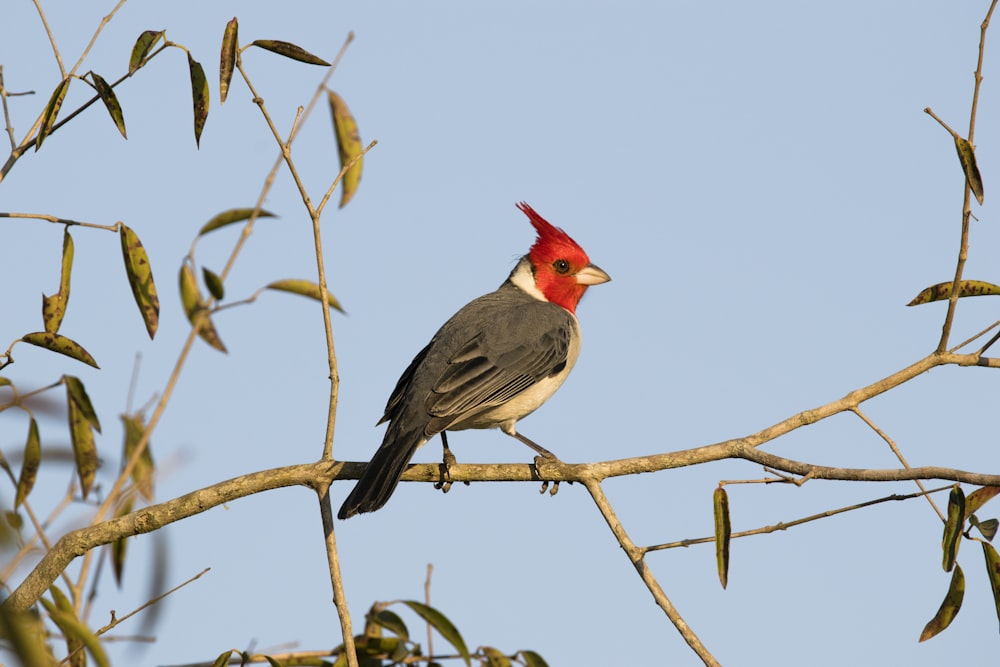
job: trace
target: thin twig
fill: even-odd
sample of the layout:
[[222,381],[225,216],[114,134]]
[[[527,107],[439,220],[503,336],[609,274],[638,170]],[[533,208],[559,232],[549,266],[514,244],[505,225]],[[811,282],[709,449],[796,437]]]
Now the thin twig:
[[590,478],[583,482],[615,537],[653,596],[655,601],[691,648],[707,666],[719,666],[718,662],[689,626],[669,599],[645,562],[642,551],[633,543],[613,510],[598,481]]
[[[954,486],[948,485],[927,491],[903,495],[895,494],[849,506],[823,512],[787,522],[783,522],[754,529],[732,533],[730,537],[732,539],[781,531],[817,520],[891,501],[903,501],[950,489]],[[690,538],[673,542],[649,546],[642,549],[644,553],[652,552],[680,547],[689,547],[697,544],[714,543],[716,538],[713,536],[700,538]]]
[[[858,407],[854,407],[851,411],[857,416],[887,443],[893,453],[906,469],[910,469],[911,467],[904,457],[894,441],[865,414]],[[944,515],[936,505],[924,486],[920,480],[914,480],[915,483],[926,498],[943,523],[945,519]]]

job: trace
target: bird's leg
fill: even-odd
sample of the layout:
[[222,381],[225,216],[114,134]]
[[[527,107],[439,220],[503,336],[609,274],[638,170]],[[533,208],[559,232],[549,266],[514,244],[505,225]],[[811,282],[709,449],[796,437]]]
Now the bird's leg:
[[[515,431],[508,434],[518,440],[532,449],[539,455],[535,457],[534,464],[536,473],[541,477],[540,466],[546,463],[563,463],[556,456],[527,437]],[[553,497],[558,491],[559,485],[559,481],[554,481],[550,493]],[[544,479],[540,493],[545,493],[548,489],[549,481]]]
[[445,494],[450,490],[452,483],[450,472],[451,466],[456,464],[457,460],[448,445],[446,435],[443,430],[440,434],[443,448],[442,459],[442,463],[440,466],[440,471],[441,479],[433,486],[437,489],[441,489]]

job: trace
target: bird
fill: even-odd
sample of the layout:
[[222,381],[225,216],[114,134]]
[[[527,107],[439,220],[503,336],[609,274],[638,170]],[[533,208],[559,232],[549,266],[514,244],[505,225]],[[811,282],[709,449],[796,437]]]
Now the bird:
[[516,422],[538,409],[563,383],[577,360],[582,339],[575,310],[588,287],[612,280],[566,232],[548,222],[524,201],[516,206],[527,216],[538,236],[526,255],[522,256],[500,288],[471,301],[452,316],[413,359],[394,387],[378,425],[389,422],[382,442],[337,514],[340,519],[377,510],[386,504],[417,449],[440,433],[447,466],[452,460],[445,433],[449,431],[496,428],[534,449],[541,456],[556,460],[554,455],[517,431]]

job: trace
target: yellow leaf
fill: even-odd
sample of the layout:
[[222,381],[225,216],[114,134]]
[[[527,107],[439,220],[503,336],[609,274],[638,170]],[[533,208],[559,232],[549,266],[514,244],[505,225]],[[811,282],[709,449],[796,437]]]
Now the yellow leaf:
[[984,200],[983,183],[976,161],[974,150],[970,143],[967,140],[956,135],[954,138],[957,152],[964,172],[966,177],[967,184],[979,204],[982,205]]
[[960,610],[964,598],[965,584],[964,572],[956,563],[947,594],[934,618],[926,625],[920,636],[919,641],[924,641],[936,635],[948,627]]
[[151,339],[155,336],[158,326],[159,302],[149,259],[143,245],[133,230],[124,224],[120,224],[120,238],[123,257],[127,276],[133,296],[144,322],[147,332]]
[[357,157],[353,164],[342,177],[342,193],[339,207],[343,208],[351,199],[354,195],[361,179],[363,164],[362,145],[356,121],[342,98],[333,91],[328,91],[328,97],[337,141],[341,170]]
[[221,47],[220,62],[220,105],[226,101],[232,76],[235,70],[238,46],[238,25],[237,18],[235,17],[227,23],[224,33]]
[[[319,285],[316,283],[302,279],[283,279],[271,283],[266,286],[269,289],[283,291],[300,295],[316,300],[321,300],[321,291]],[[328,291],[328,305],[343,313],[345,312],[337,299]]]
[[720,486],[715,489],[713,496],[713,502],[717,567],[721,585],[725,590],[728,580],[728,570],[730,559],[730,547],[731,527],[727,492]]
[[[936,284],[921,291],[907,306],[913,306],[936,301],[950,299],[953,282],[950,281]],[[988,295],[1000,295],[1000,286],[983,281],[975,280],[960,280],[958,298]]]
[[84,348],[74,341],[62,335],[50,332],[36,332],[23,335],[21,340],[30,344],[50,350],[70,357],[94,367],[99,368],[95,360]]

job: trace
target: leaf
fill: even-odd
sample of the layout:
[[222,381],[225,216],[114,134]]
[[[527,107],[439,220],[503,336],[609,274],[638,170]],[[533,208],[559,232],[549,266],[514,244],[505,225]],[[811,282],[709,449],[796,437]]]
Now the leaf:
[[1000,493],[1000,486],[984,486],[975,490],[966,497],[965,506],[965,518],[967,518],[977,511],[990,500]]
[[226,651],[218,656],[214,662],[212,667],[226,667],[229,663],[231,656],[235,651],[231,649]]
[[129,76],[135,73],[160,39],[164,38],[165,31],[159,31],[147,30],[142,33],[137,40],[131,53],[129,64]]
[[982,206],[984,196],[982,179],[977,165],[974,150],[970,143],[964,138],[955,135],[954,138],[956,148],[966,179],[968,187],[970,188],[978,203]]
[[[151,502],[154,498],[154,483],[155,467],[149,442],[148,441],[132,471],[132,479],[136,488],[145,500]],[[124,427],[123,467],[131,460],[145,431],[146,426],[141,414],[128,415],[124,414],[120,416]]]
[[48,332],[36,332],[23,335],[21,341],[65,355],[99,369],[98,364],[84,348],[74,341],[59,334]]
[[[53,598],[54,603],[45,606],[51,615],[56,613],[63,614],[71,618],[77,618],[72,604],[67,596],[57,586],[53,585],[48,589]],[[69,663],[71,667],[85,667],[86,663],[86,656],[82,653],[83,644],[79,639],[69,633],[64,633],[67,646],[67,653],[70,657]]]
[[193,59],[188,52],[188,60],[192,91],[192,96],[194,120],[194,130],[196,143],[200,148],[200,137],[209,112],[210,94],[207,79],[202,65]]
[[255,40],[252,45],[304,63],[329,67],[330,63],[312,54],[298,46],[288,42],[277,40]]
[[960,542],[965,515],[964,509],[965,505],[965,496],[960,486],[955,485],[950,492],[946,520],[942,539],[943,559],[943,567],[946,572],[951,571],[955,564]]
[[[284,279],[269,283],[265,288],[275,290],[288,292],[304,296],[319,301],[321,300],[321,292],[318,284],[302,279]],[[346,314],[338,300],[328,291],[328,305],[341,312]]]
[[526,667],[548,667],[547,663],[540,655],[533,651],[527,650],[522,650],[516,654],[524,660]]
[[22,612],[13,611],[4,606],[0,606],[0,634],[4,638],[5,653],[16,655],[20,660],[19,664],[26,665],[53,665],[57,663],[45,641],[48,633],[39,614],[34,609]]
[[60,327],[67,308],[70,291],[70,279],[74,254],[74,244],[67,227],[64,232],[61,267],[60,288],[56,294],[49,296],[43,296],[43,320],[46,332],[56,333]]
[[964,574],[960,566],[956,564],[953,573],[947,594],[934,618],[924,628],[918,641],[922,642],[936,635],[948,627],[961,608],[965,590],[965,581]]
[[471,666],[470,654],[462,637],[456,628],[445,616],[435,609],[420,602],[404,599],[403,603],[429,624],[447,641],[455,647],[467,666]]
[[223,283],[221,279],[217,274],[205,267],[203,267],[203,279],[210,294],[217,300],[223,300],[225,292]]
[[222,42],[220,58],[220,105],[226,101],[231,80],[235,69],[238,45],[238,25],[237,18],[235,17],[227,23],[225,28]]
[[361,178],[363,166],[362,144],[356,122],[345,102],[339,95],[332,91],[328,91],[328,96],[337,142],[341,170],[355,158],[358,158],[344,174],[341,182],[342,192],[339,207],[343,208],[354,196]]
[[30,418],[29,429],[24,451],[23,461],[17,486],[14,508],[17,509],[30,493],[36,480],[41,457],[39,432],[35,418]]
[[[249,219],[256,209],[252,208],[233,208],[218,214],[212,218],[199,230],[198,235],[200,236],[225,226],[238,222]],[[257,218],[270,217],[274,217],[274,214],[262,209],[258,213]]]
[[70,78],[68,77],[60,81],[50,97],[43,115],[42,120],[35,143],[35,152],[39,149],[46,137],[50,134],[52,130],[59,111],[64,101],[70,82]]
[[0,377],[0,386],[10,386],[12,383],[8,378],[4,377]]
[[63,375],[61,381],[67,386],[68,398],[76,402],[82,413],[89,423],[97,432],[101,433],[101,426],[98,418],[83,384],[76,376]]
[[727,492],[720,486],[715,489],[713,496],[713,502],[717,567],[721,585],[725,590],[728,580],[728,570],[730,559],[730,547],[731,527]]
[[994,547],[990,544],[982,542],[987,572],[994,599],[996,611],[999,621],[1000,619],[1000,556]]
[[180,289],[182,304],[188,318],[192,325],[197,327],[198,335],[212,347],[222,352],[227,352],[226,347],[222,342],[210,318],[204,301],[200,293],[194,273],[189,263],[184,262],[180,272]]
[[77,472],[80,482],[82,495],[85,500],[92,487],[98,463],[98,457],[91,424],[85,416],[76,402],[71,398],[67,401],[69,425],[72,445]]
[[409,636],[408,629],[401,617],[389,610],[380,610],[369,615],[370,621],[390,631],[405,641],[409,641]]
[[969,518],[970,524],[978,528],[980,532],[987,541],[992,541],[1000,527],[1000,520],[995,518],[982,521],[978,521],[974,515]]
[[127,276],[135,301],[142,317],[149,336],[153,339],[158,328],[159,301],[148,256],[141,241],[132,229],[121,222],[119,230],[122,252]]
[[[113,571],[118,587],[121,588],[129,537],[123,537],[112,542],[111,547],[111,556]],[[129,514],[133,508],[133,500],[134,496],[129,495],[125,501],[120,505],[115,515],[116,518]]]
[[99,75],[92,71],[90,73],[96,90],[99,96],[116,126],[123,138],[127,139],[127,136],[123,113],[121,106],[112,87]]
[[271,656],[265,655],[264,658],[268,663],[270,667],[283,667],[280,662]]
[[480,647],[480,652],[486,657],[486,661],[485,665],[488,667],[511,667],[512,664],[509,658],[496,648],[485,646]]
[[[949,281],[934,285],[923,290],[906,305],[913,306],[936,301],[950,299],[953,282]],[[961,280],[959,284],[958,298],[967,297],[1000,294],[1000,286],[983,281],[973,280]]]

